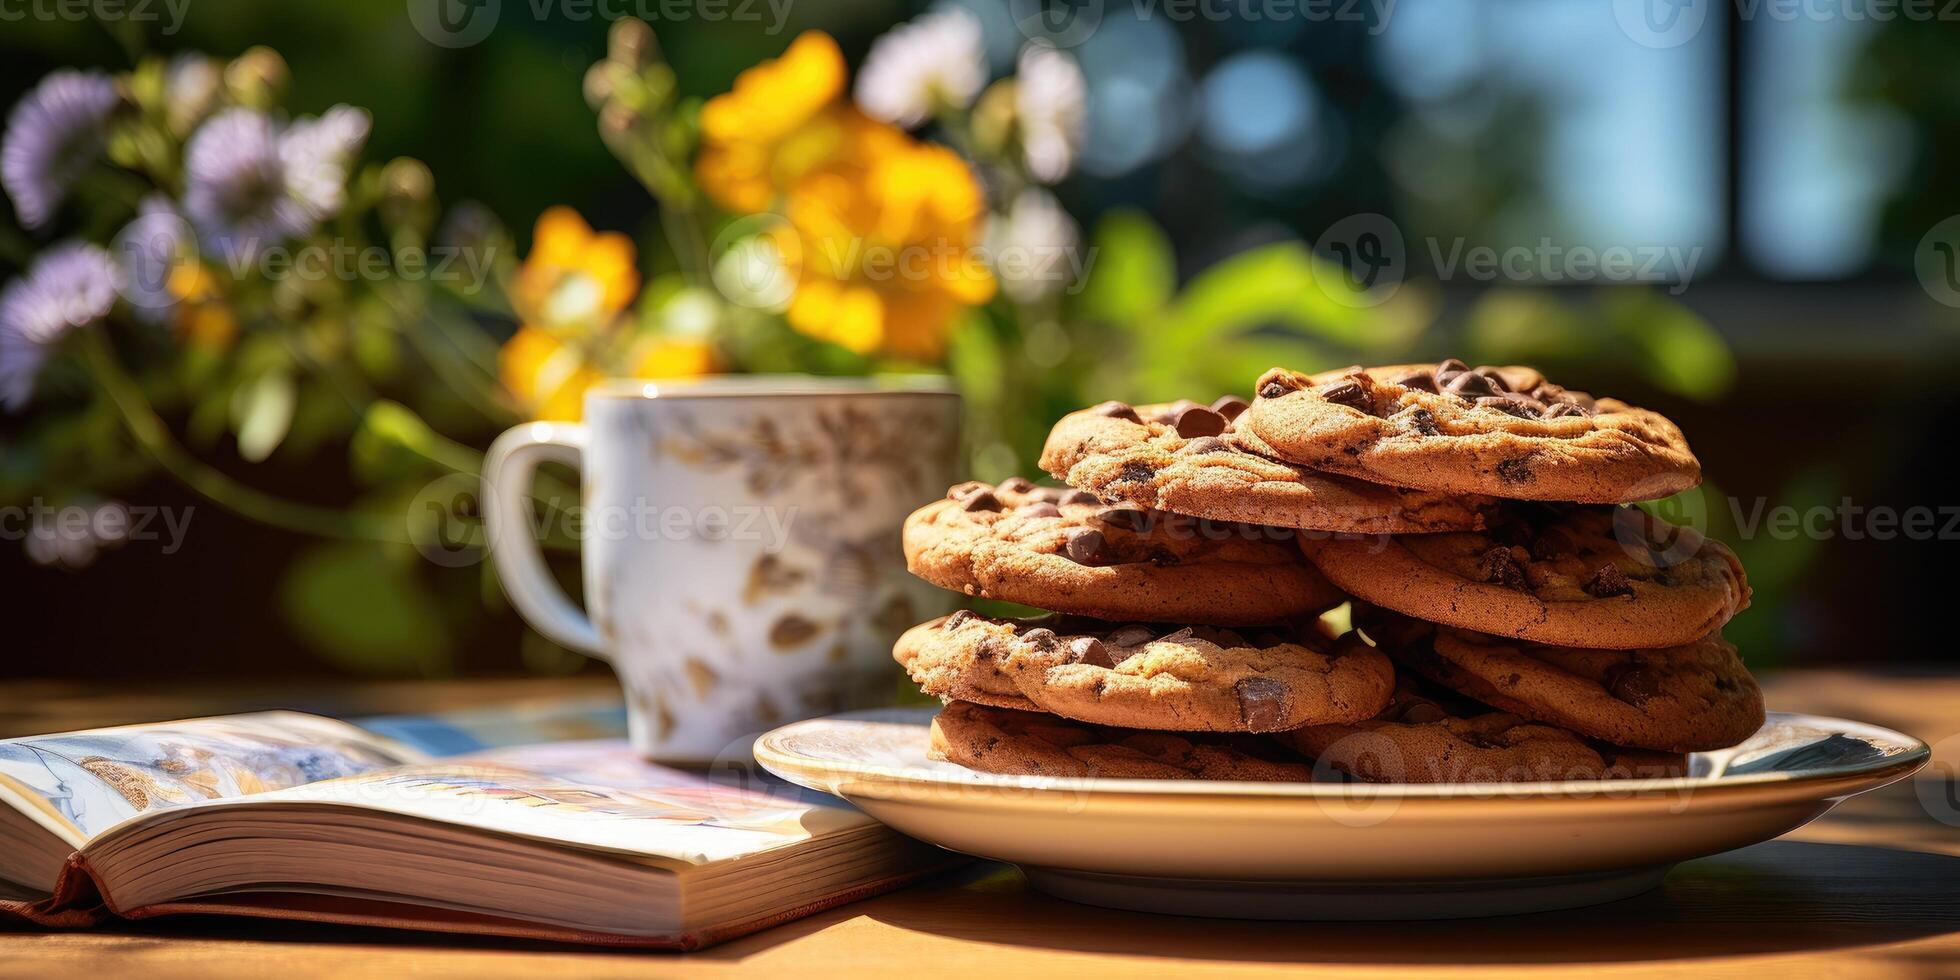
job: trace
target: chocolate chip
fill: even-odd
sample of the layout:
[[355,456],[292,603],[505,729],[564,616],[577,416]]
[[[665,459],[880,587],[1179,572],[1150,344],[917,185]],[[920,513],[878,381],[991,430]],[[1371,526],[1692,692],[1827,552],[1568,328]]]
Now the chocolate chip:
[[1475,373],[1482,377],[1493,390],[1500,392],[1508,392],[1512,390],[1509,384],[1500,373],[1492,369],[1479,367],[1475,369]]
[[1108,634],[1109,642],[1120,647],[1133,647],[1152,641],[1157,635],[1156,630],[1148,626],[1137,624],[1132,624],[1117,629]]
[[1588,417],[1592,415],[1591,411],[1578,405],[1568,402],[1559,402],[1550,406],[1544,414],[1544,418],[1553,419],[1571,416]]
[[1545,561],[1576,551],[1576,547],[1569,537],[1556,529],[1549,528],[1540,532],[1528,542],[1528,548],[1532,558],[1539,561]]
[[1097,521],[1132,531],[1143,531],[1150,522],[1149,513],[1143,508],[1135,504],[1126,502],[1105,507],[1097,511],[1093,516]]
[[1045,652],[1053,649],[1059,643],[1059,638],[1054,630],[1042,626],[1019,633],[1019,638],[1024,642],[1033,646],[1039,651]]
[[1160,642],[1175,644],[1184,644],[1196,637],[1196,630],[1192,627],[1187,626],[1165,635],[1160,638]]
[[948,616],[942,623],[941,629],[951,630],[959,627],[975,617],[974,613],[967,609],[960,609]]
[[1090,411],[1094,414],[1141,423],[1142,419],[1131,405],[1120,401],[1111,400],[1103,402],[1093,407]]
[[1630,704],[1639,705],[1657,696],[1660,692],[1659,677],[1641,665],[1626,665],[1609,673],[1607,688],[1614,698]]
[[1368,393],[1361,383],[1353,379],[1344,379],[1323,386],[1316,392],[1324,401],[1366,411],[1371,407]]
[[1528,584],[1524,571],[1508,547],[1498,546],[1487,550],[1481,558],[1480,569],[1485,581],[1515,590],[1524,591],[1528,589]]
[[984,487],[967,495],[962,501],[962,509],[968,512],[990,511],[997,512],[1002,510],[1003,505],[996,495],[990,490]]
[[1301,376],[1282,369],[1276,369],[1261,378],[1256,390],[1258,397],[1271,399],[1281,397],[1304,386],[1304,381]]
[[1424,371],[1407,374],[1392,382],[1397,385],[1405,388],[1433,393],[1437,393],[1439,388],[1436,378],[1432,373]]
[[1152,547],[1144,557],[1152,564],[1159,567],[1169,567],[1181,564],[1182,559],[1169,549],[1162,547]]
[[1418,407],[1411,411],[1409,421],[1410,428],[1418,434],[1425,436],[1439,436],[1441,431],[1433,414],[1427,409]]
[[1210,406],[1210,410],[1220,415],[1229,421],[1235,419],[1249,407],[1248,401],[1238,396],[1228,394],[1218,398]]
[[1455,358],[1447,358],[1440,362],[1435,369],[1435,373],[1440,380],[1444,374],[1453,374],[1470,371],[1468,365],[1464,362]]
[[1069,662],[1106,668],[1115,666],[1103,642],[1094,637],[1086,636],[1078,636],[1068,642]]
[[1227,423],[1224,416],[1205,407],[1194,405],[1179,410],[1173,423],[1178,434],[1186,439],[1207,436],[1218,436],[1225,430]]
[[1500,461],[1496,467],[1497,476],[1508,482],[1517,483],[1531,482],[1534,478],[1530,468],[1531,455],[1526,455]]
[[1204,436],[1188,441],[1177,449],[1176,453],[1180,455],[1195,455],[1229,451],[1232,447],[1222,439],[1214,436]]
[[1518,417],[1529,418],[1536,417],[1540,414],[1536,404],[1514,395],[1495,395],[1478,397],[1474,401],[1475,407],[1492,408]]
[[1194,401],[1187,399],[1181,399],[1168,405],[1160,407],[1153,417],[1154,421],[1168,425],[1174,425],[1180,414],[1192,408],[1201,407]]
[[1028,518],[1056,518],[1061,516],[1060,509],[1053,503],[1044,501],[1023,506],[1016,511],[1017,515]]
[[1015,476],[1002,481],[998,486],[999,490],[1023,494],[1027,493],[1035,488],[1035,484],[1025,477]]
[[1284,719],[1284,709],[1288,691],[1285,685],[1271,678],[1254,676],[1241,679],[1234,686],[1242,722],[1249,731],[1272,731],[1282,726]]
[[1139,483],[1148,483],[1154,480],[1156,471],[1149,463],[1133,460],[1123,464],[1117,478],[1120,482]]
[[1035,486],[1026,494],[1037,501],[1052,503],[1059,503],[1062,499],[1066,492],[1065,488],[1046,486]]
[[1094,563],[1100,555],[1105,545],[1104,535],[1098,530],[1093,528],[1073,528],[1068,531],[1065,539],[1064,552],[1069,559],[1079,564],[1088,565]]
[[1077,489],[1069,489],[1062,493],[1057,502],[1061,505],[1097,505],[1101,503],[1100,499],[1088,491]]
[[1597,598],[1607,598],[1632,595],[1633,591],[1629,580],[1617,564],[1610,561],[1598,569],[1584,587],[1586,593]]
[[1496,394],[1496,390],[1485,376],[1474,372],[1466,371],[1454,375],[1444,387],[1447,392],[1468,400],[1483,396]]
[[982,491],[991,491],[990,485],[977,481],[967,481],[955,485],[947,490],[946,499],[958,501],[963,500],[974,493]]

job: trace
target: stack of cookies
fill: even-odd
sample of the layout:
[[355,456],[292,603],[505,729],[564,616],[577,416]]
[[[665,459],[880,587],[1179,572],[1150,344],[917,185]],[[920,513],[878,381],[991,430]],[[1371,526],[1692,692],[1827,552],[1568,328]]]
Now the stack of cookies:
[[934,757],[986,772],[1064,776],[1286,780],[1334,777],[1387,782],[1476,782],[1679,775],[1689,753],[1736,745],[1764,721],[1761,693],[1720,630],[1750,595],[1742,570],[1728,548],[1627,505],[1697,486],[1701,471],[1678,428],[1660,414],[1553,385],[1529,367],[1477,367],[1450,361],[1306,374],[1276,368],[1257,381],[1255,398],[1138,406],[1109,402],[1067,415],[1051,431],[1040,465],[1070,486],[964,483],[908,518],[902,540],[911,571],[943,588],[1053,611],[1037,618],[986,617],[965,611],[912,628],[894,654],[924,691],[947,702],[932,728]]

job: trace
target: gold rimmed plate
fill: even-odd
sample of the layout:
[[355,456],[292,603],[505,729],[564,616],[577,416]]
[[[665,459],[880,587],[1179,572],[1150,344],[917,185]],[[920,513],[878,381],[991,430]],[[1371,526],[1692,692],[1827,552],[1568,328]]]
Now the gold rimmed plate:
[[983,773],[927,758],[930,708],[858,712],[786,725],[762,736],[753,746],[758,763],[785,780],[840,796],[905,834],[954,850],[1019,865],[1035,886],[1063,898],[1115,907],[1182,914],[1261,918],[1408,919],[1491,915],[1581,906],[1626,897],[1655,886],[1674,863],[1774,838],[1823,814],[1841,800],[1908,776],[1929,757],[1926,744],[1894,731],[1841,719],[1773,712],[1759,732],[1739,747],[1691,756],[1690,775],[1678,778],[1490,784],[1394,785],[1345,782],[1274,783],[1007,776]]

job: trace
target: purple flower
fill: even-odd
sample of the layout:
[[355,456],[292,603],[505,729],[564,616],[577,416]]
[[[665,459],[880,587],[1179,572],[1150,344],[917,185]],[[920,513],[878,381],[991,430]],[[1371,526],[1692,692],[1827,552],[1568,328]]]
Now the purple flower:
[[337,105],[317,119],[302,119],[283,127],[268,115],[251,109],[233,108],[213,116],[197,130],[185,147],[186,186],[184,207],[208,249],[234,258],[255,256],[259,249],[311,233],[321,221],[338,213],[343,204],[349,167],[367,137],[370,122],[364,110]]
[[89,244],[58,245],[42,253],[23,276],[0,291],[0,404],[17,411],[30,398],[36,377],[51,348],[72,330],[88,325],[106,315],[115,304],[122,273],[106,251]]
[[138,214],[116,236],[111,248],[122,267],[122,294],[133,313],[146,322],[162,323],[178,302],[178,298],[170,289],[171,276],[183,265],[196,261],[195,236],[187,222],[178,215],[169,199],[154,193],[140,204]]
[[66,69],[50,73],[16,104],[9,116],[4,138],[0,143],[0,179],[24,227],[40,228],[50,220],[75,180],[101,153],[105,139],[104,124],[121,99],[113,82],[107,74]]

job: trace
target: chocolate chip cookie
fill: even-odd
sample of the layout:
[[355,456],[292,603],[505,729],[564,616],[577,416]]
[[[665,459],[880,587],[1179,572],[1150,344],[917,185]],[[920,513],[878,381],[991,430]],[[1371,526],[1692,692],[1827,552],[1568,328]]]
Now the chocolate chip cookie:
[[1057,611],[1114,620],[1262,626],[1314,615],[1345,600],[1298,552],[1281,529],[1231,522],[1211,522],[1122,504],[1110,506],[1086,491],[1037,486],[1018,477],[994,486],[973,482],[953,487],[946,498],[913,512],[903,527],[903,548],[910,572],[943,588]]
[[1311,766],[1283,758],[1284,750],[1267,739],[1254,736],[1186,735],[1095,726],[1064,720],[1045,714],[1014,711],[956,701],[947,705],[931,724],[929,757],[988,773],[1060,777],[1282,781],[1310,781]]
[[1727,548],[1690,528],[1674,526],[1637,508],[1517,504],[1483,531],[1356,540],[1301,531],[1301,546],[1332,582],[1364,601],[1423,620],[1511,638],[1562,646],[1622,649],[1670,647],[1693,642],[1716,631],[1749,602],[1749,588],[1739,562]]
[[1366,534],[1477,530],[1496,501],[1488,497],[1406,489],[1316,471],[1259,455],[1241,446],[1235,424],[1247,403],[1228,395],[1208,407],[1192,402],[1136,406],[1111,401],[1064,416],[1051,431],[1040,460],[1043,469],[1068,483],[1108,499],[1215,520]]
[[[1014,624],[1080,618],[1055,616],[1022,621],[986,619],[964,609],[910,628],[894,644],[893,656],[923,693],[948,701],[964,701],[994,707],[1037,712],[1041,708],[1020,693],[1014,679],[1001,668],[990,646],[979,643],[953,643],[947,635],[969,620]],[[1012,636],[1016,627],[1008,626],[1007,631]]]
[[1604,776],[1609,779],[1632,779],[1675,778],[1689,775],[1692,769],[1686,753],[1658,751],[1596,744],[1594,748],[1598,751],[1605,765]]
[[1169,731],[1271,732],[1307,725],[1358,721],[1372,717],[1386,705],[1396,676],[1387,657],[1364,645],[1334,647],[1312,627],[1238,631],[1210,626],[1118,625],[1075,617],[1049,616],[1022,620],[994,619],[963,611],[911,629],[899,640],[894,654],[927,694],[1001,707],[1043,710],[1062,717],[1103,725]]
[[1731,645],[1716,635],[1668,648],[1621,650],[1588,649],[1524,643],[1377,613],[1365,618],[1364,629],[1396,663],[1478,701],[1614,745],[1676,753],[1711,750],[1735,745],[1753,734],[1766,720],[1762,694]]
[[1313,468],[1401,487],[1534,500],[1622,503],[1668,496],[1699,484],[1700,466],[1677,426],[1661,414],[1559,387],[1529,367],[1470,367],[1453,358],[1440,364],[1353,368],[1313,376],[1277,367],[1259,379],[1255,401],[1238,422],[1242,440],[1255,451]]
[[[1600,778],[1607,768],[1600,754],[1573,733],[1490,708],[1413,675],[1398,675],[1390,703],[1374,717],[1357,723],[1309,726],[1275,735],[1276,740],[1324,764],[1363,781],[1390,783],[1507,782]],[[1340,647],[1374,650],[1356,633],[1349,633],[1336,642]]]

